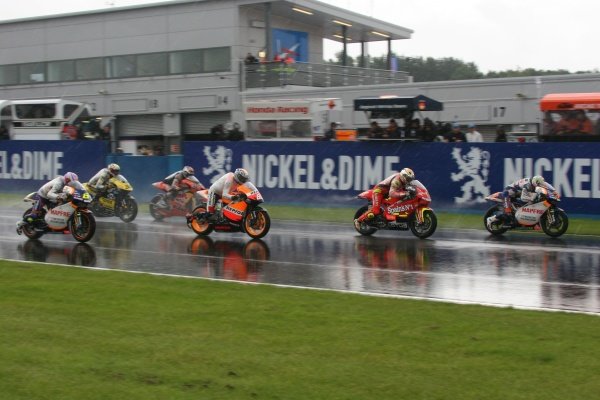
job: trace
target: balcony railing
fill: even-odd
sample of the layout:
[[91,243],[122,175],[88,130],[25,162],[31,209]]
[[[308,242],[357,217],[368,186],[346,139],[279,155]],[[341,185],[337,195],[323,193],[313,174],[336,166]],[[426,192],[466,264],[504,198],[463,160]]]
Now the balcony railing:
[[282,87],[289,85],[315,87],[329,87],[352,86],[399,83],[405,83],[410,82],[410,77],[407,72],[382,70],[343,66],[330,64],[296,63],[287,64],[282,62],[269,62],[256,64],[242,64],[242,90],[255,88]]

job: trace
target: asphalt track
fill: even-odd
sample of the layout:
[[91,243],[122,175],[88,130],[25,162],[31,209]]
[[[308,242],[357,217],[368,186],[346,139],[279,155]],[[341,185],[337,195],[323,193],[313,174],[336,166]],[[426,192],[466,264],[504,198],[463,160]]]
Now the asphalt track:
[[0,258],[64,264],[88,267],[260,283],[452,302],[532,309],[556,310],[600,314],[600,237],[566,235],[556,240],[538,232],[526,233],[508,233],[498,239],[481,230],[439,230],[428,240],[419,240],[407,232],[377,232],[371,237],[362,237],[355,232],[351,224],[318,224],[274,220],[269,234],[262,240],[251,240],[246,234],[213,232],[209,237],[197,237],[185,224],[183,218],[169,218],[162,222],[154,222],[149,215],[141,215],[132,223],[126,224],[115,218],[98,218],[97,234],[87,243],[78,243],[69,234],[49,234],[36,241],[15,234],[15,223],[19,218],[20,210],[0,209]]

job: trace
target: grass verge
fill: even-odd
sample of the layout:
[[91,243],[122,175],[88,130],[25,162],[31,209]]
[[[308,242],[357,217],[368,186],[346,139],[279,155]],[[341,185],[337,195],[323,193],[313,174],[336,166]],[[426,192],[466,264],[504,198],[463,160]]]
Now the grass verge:
[[199,399],[541,399],[592,399],[600,392],[596,371],[600,368],[600,319],[594,316],[488,308],[304,290],[99,271],[0,261],[0,377],[2,399]]

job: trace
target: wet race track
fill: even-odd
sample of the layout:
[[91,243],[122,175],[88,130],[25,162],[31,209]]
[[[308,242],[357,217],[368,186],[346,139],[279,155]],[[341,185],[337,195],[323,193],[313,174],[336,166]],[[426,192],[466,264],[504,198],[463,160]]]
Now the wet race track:
[[350,223],[322,225],[296,222],[273,221],[271,232],[262,240],[251,240],[246,234],[213,232],[209,237],[197,237],[185,224],[183,218],[170,218],[162,222],[154,222],[149,215],[141,215],[132,223],[126,224],[115,218],[97,219],[98,225],[94,238],[86,244],[77,243],[69,234],[46,234],[39,241],[16,235],[14,226],[20,215],[18,210],[0,209],[0,258],[208,278],[409,297],[455,302],[600,313],[600,238],[566,235],[559,239],[552,239],[540,233],[508,233],[499,238],[492,237],[482,230],[455,231],[440,229],[428,240],[415,239],[409,232],[378,231],[373,237],[363,237],[357,234]]

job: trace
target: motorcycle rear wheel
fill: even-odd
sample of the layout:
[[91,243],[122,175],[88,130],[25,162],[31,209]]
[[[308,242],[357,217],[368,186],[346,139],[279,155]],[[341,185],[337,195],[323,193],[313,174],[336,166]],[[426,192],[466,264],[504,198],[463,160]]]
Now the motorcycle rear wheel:
[[432,235],[435,231],[437,227],[437,217],[432,210],[427,210],[423,212],[423,223],[419,225],[417,219],[414,215],[409,224],[409,226],[413,234],[420,239],[424,239]]
[[192,212],[192,219],[189,225],[190,227],[197,235],[206,236],[213,232],[214,228],[213,224],[212,224],[205,219],[199,220],[197,216],[200,214],[205,213],[207,210],[205,206],[200,206],[195,208]]
[[548,216],[551,211],[550,209],[545,213],[543,214],[540,220],[540,224],[544,233],[551,237],[559,237],[567,231],[569,223],[569,220],[567,215],[564,211],[557,209],[554,210],[554,215],[555,219],[554,224],[551,225]]
[[249,212],[247,212],[242,221],[244,231],[251,237],[254,239],[259,239],[265,236],[269,232],[271,223],[270,217],[267,211],[259,207]]
[[117,212],[120,219],[124,222],[128,223],[133,221],[136,217],[138,213],[138,207],[137,202],[133,199],[129,197],[124,197],[118,207]]
[[82,242],[86,242],[90,240],[93,236],[95,232],[96,226],[96,222],[94,217],[92,213],[86,212],[79,212],[79,216],[80,226],[76,226],[75,220],[77,216],[75,214],[69,221],[68,226],[70,231],[72,235],[77,241]]
[[494,206],[487,210],[484,216],[483,221],[484,226],[488,232],[494,235],[500,235],[506,232],[508,228],[503,228],[503,221],[499,220],[495,221],[489,228],[487,222],[487,218],[498,214],[503,212],[500,206]]
[[155,196],[154,196],[149,204],[149,211],[151,215],[156,221],[160,221],[164,219],[164,216],[156,205],[164,196],[165,195],[159,194]]
[[[44,233],[43,231],[35,230],[32,224],[27,224],[22,227],[22,231],[25,236],[30,239],[37,239],[41,237]],[[30,208],[23,213],[23,218],[27,215],[31,214],[33,208]]]
[[[371,235],[377,231],[377,228],[370,226],[364,222],[359,225],[359,229],[355,226],[356,231],[362,235],[366,236],[370,236]],[[362,215],[369,209],[369,205],[365,205],[357,210],[355,213],[354,218],[355,219],[359,218]]]

